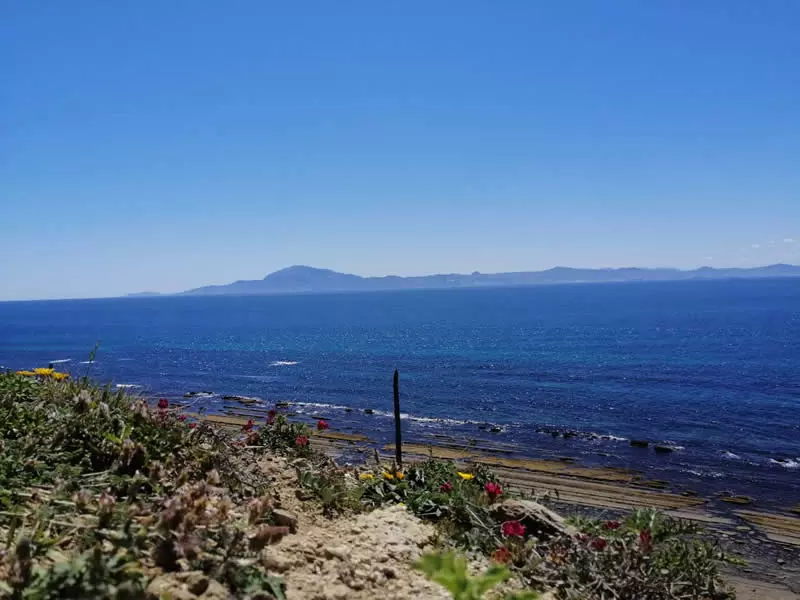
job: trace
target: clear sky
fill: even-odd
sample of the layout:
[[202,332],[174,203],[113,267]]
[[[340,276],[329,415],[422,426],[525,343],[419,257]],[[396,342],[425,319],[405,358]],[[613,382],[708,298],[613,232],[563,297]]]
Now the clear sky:
[[306,264],[366,275],[545,269],[552,266],[745,266],[800,260],[800,2],[789,0],[404,1],[69,1],[7,0],[0,6],[0,299],[107,296],[146,290],[169,291],[259,277],[290,264]]

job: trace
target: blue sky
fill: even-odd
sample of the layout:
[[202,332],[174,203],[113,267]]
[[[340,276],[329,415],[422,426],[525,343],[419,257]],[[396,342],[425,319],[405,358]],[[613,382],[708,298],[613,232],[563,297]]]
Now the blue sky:
[[0,299],[108,296],[144,290],[175,291],[206,284],[258,278],[289,264],[308,264],[366,275],[542,269],[554,266],[745,266],[800,259],[800,2],[751,0],[423,2],[102,1],[46,2],[32,0],[3,3],[0,28]]

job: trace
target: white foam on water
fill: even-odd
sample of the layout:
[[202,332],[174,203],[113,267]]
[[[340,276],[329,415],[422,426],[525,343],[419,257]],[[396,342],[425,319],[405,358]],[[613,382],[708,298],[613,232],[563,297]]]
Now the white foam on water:
[[[424,424],[437,424],[454,425],[477,424],[483,424],[483,421],[472,421],[444,418],[415,416],[408,413],[400,413],[401,420],[407,420]],[[323,403],[307,402],[291,402],[292,407],[299,407],[301,413],[303,408],[316,409],[343,410],[350,410],[354,412],[363,413],[364,409],[341,405]],[[394,418],[393,412],[374,410],[370,415],[379,417]]]
[[79,364],[95,364],[96,361],[80,361]]
[[69,358],[66,359],[58,359],[49,361],[48,364],[58,364],[70,362],[73,360]]
[[786,468],[791,469],[796,469],[800,468],[800,457],[794,459],[786,459],[780,460],[770,459],[770,463]]
[[141,388],[142,386],[138,384],[116,384],[115,387],[119,389],[120,389]]
[[290,361],[281,360],[277,361],[274,361],[269,365],[273,367],[284,366],[291,366],[299,364],[299,361]]
[[728,451],[724,451],[722,454],[723,458],[725,458],[731,460],[740,460],[741,458],[740,456],[732,452]]
[[715,479],[724,477],[724,473],[713,471],[707,471],[688,469],[683,470],[683,472],[699,477],[708,478],[713,478]]
[[292,406],[300,407],[317,408],[322,408],[340,410],[344,410],[349,408],[355,411],[356,409],[347,406],[341,405],[322,403],[306,402],[291,402]]

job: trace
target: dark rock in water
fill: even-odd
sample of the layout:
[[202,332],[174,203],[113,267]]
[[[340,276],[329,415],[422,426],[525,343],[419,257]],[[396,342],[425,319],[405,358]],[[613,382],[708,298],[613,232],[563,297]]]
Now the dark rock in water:
[[214,395],[213,392],[207,391],[193,391],[189,392],[186,392],[184,395],[185,398],[190,398],[198,396],[210,396]]
[[247,405],[256,404],[262,401],[260,398],[243,396],[233,395],[227,395],[223,396],[223,400],[234,401]]
[[646,448],[650,445],[648,441],[640,440],[630,440],[630,445],[633,447]]
[[538,503],[527,500],[507,500],[493,507],[492,511],[499,522],[514,521],[519,521],[526,527],[526,535],[531,535],[541,539],[546,539],[556,536],[576,536],[578,531],[566,523],[564,518]]
[[479,430],[486,430],[489,426],[488,424],[484,423],[483,424],[479,424],[478,427]]
[[364,413],[369,415],[373,415],[375,413],[374,409],[368,408],[364,410]]
[[286,401],[276,402],[276,408],[288,408],[290,405],[290,403]]
[[748,505],[752,503],[752,498],[745,496],[728,496],[726,497],[722,497],[721,499],[723,502],[742,505]]
[[649,480],[645,481],[642,481],[638,484],[645,486],[657,489],[663,489],[668,488],[669,482],[664,480]]
[[675,448],[669,446],[661,445],[655,445],[654,449],[656,453],[671,453],[675,451]]
[[554,430],[550,432],[550,433],[553,438],[555,438],[559,437],[559,432]]
[[576,432],[570,431],[565,431],[563,434],[563,438],[565,439],[569,439],[573,437],[577,437],[578,434]]
[[501,427],[497,426],[493,426],[490,428],[490,432],[495,433],[499,433],[503,431],[503,430]]
[[352,413],[353,411],[353,409],[351,408],[346,408],[344,409],[346,413]]
[[699,494],[696,491],[692,490],[686,490],[682,492],[681,493],[682,496],[691,497],[695,497]]

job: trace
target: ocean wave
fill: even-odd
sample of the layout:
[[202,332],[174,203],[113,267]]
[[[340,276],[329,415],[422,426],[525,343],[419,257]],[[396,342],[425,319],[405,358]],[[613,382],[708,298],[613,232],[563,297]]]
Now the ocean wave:
[[115,387],[119,389],[141,388],[142,386],[138,384],[116,384]]
[[291,405],[297,407],[319,408],[339,410],[344,410],[349,409],[356,410],[352,407],[341,405],[323,403],[307,402],[291,402]]
[[722,457],[731,460],[741,460],[741,456],[729,451],[725,451],[722,453]]
[[72,361],[71,357],[66,359],[60,359],[52,360],[48,361],[48,364],[58,364],[70,362]]
[[[456,425],[464,425],[473,424],[477,425],[486,424],[482,421],[475,421],[432,417],[418,416],[407,413],[400,413],[401,420],[408,420],[413,422],[431,424]],[[308,402],[291,402],[292,407],[301,409],[296,412],[305,413],[304,409],[345,410],[363,412],[364,409],[341,405],[324,403]],[[379,410],[373,410],[370,414],[373,416],[389,418],[395,417],[393,412]]]
[[269,365],[273,367],[284,366],[293,366],[299,364],[299,361],[288,361],[281,360],[277,361],[274,361]]
[[[499,423],[483,420],[462,419],[428,416],[423,416],[404,412],[399,415],[401,420],[408,421],[423,426],[476,426],[483,429],[495,429],[500,428],[504,430],[519,426],[519,423]],[[291,406],[303,414],[328,410],[344,411],[362,413],[366,410],[370,410],[369,415],[382,418],[394,418],[394,412],[375,409],[368,409],[336,404],[316,402],[290,401]],[[577,437],[585,439],[618,442],[627,442],[629,438],[607,434],[603,434],[592,432],[570,432],[563,437]],[[549,434],[557,430],[550,428],[538,428],[537,432]],[[676,450],[684,448],[681,446],[670,446]],[[559,435],[563,435],[563,431],[559,430]]]
[[94,364],[97,362],[92,360],[90,361],[80,361],[79,364]]
[[627,442],[628,438],[609,434],[578,430],[567,429],[559,427],[547,426],[538,426],[534,429],[537,433],[549,435],[555,438],[563,437],[565,439],[578,439],[586,441],[600,441]]
[[800,457],[794,459],[770,459],[770,463],[786,468],[791,469],[795,469],[800,468]]
[[688,469],[683,471],[683,472],[699,477],[708,478],[712,478],[716,479],[724,477],[724,473],[713,471],[704,471],[698,470]]

